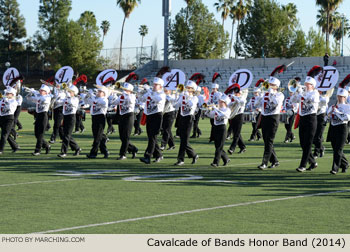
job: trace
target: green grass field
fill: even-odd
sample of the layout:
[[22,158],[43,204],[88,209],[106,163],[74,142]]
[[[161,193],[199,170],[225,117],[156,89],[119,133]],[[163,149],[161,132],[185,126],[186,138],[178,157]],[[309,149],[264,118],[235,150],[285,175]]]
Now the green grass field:
[[[349,174],[338,173],[336,176],[329,174],[332,162],[332,152],[329,143],[326,143],[326,156],[317,160],[319,167],[311,172],[299,173],[295,171],[299,164],[301,152],[298,141],[283,145],[285,132],[284,125],[280,124],[275,146],[281,165],[277,168],[261,171],[256,168],[261,162],[263,150],[263,142],[248,142],[251,130],[251,124],[245,124],[242,133],[247,146],[247,152],[241,154],[233,153],[228,167],[211,168],[215,148],[213,144],[208,144],[209,130],[209,120],[201,120],[200,125],[204,135],[198,139],[191,139],[191,143],[201,158],[196,165],[191,165],[191,159],[185,159],[186,166],[174,167],[178,149],[164,152],[164,160],[157,164],[145,165],[137,159],[117,160],[120,144],[117,133],[112,135],[107,145],[112,155],[107,159],[102,159],[103,155],[92,161],[84,156],[89,152],[92,141],[90,115],[84,124],[87,130],[82,134],[73,134],[83,150],[81,157],[73,157],[71,151],[64,161],[56,156],[60,153],[60,143],[55,143],[49,155],[32,156],[36,140],[33,131],[33,117],[22,111],[20,119],[24,126],[18,139],[21,150],[12,155],[10,147],[6,145],[4,154],[0,158],[0,170],[1,216],[0,233],[100,233],[104,234],[173,233],[197,233],[201,234],[228,233],[350,233],[350,217],[348,213],[350,196]],[[140,149],[138,157],[142,156],[147,144],[146,133],[132,138],[132,142]],[[51,130],[46,135],[46,140],[50,138]],[[348,155],[350,147],[346,146],[345,151]],[[229,140],[225,149],[229,147]]]

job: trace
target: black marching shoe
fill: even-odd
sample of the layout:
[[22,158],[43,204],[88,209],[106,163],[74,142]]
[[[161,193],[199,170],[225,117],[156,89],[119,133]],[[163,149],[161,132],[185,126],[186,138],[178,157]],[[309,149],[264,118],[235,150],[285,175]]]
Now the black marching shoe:
[[165,150],[165,146],[160,146],[160,150],[163,151]]
[[331,174],[336,175],[337,173],[337,171],[331,170],[330,172]]
[[242,154],[242,153],[246,152],[246,148],[242,148],[244,149],[240,149],[240,152],[239,150],[238,154]]
[[224,161],[223,166],[227,166],[227,164],[232,160],[230,159],[226,159],[228,160]]
[[257,167],[258,169],[263,170],[267,169],[267,165],[262,163],[262,164]]
[[16,153],[19,149],[20,151],[20,147],[18,147],[14,149],[13,148],[12,153]]
[[192,160],[192,163],[190,164],[196,164],[198,159],[199,159],[199,156],[197,155],[195,155]]
[[49,154],[50,153],[51,147],[49,144],[45,149],[46,152],[44,153]]
[[285,142],[283,143],[289,143],[289,140],[287,139],[283,141]]
[[307,171],[306,170],[306,168],[304,167],[298,167],[296,170],[296,171],[301,172]]
[[167,149],[168,150],[174,150],[175,148],[175,146],[172,146]]
[[176,166],[180,166],[184,165],[184,162],[179,160],[173,165]]
[[132,153],[132,159],[135,159],[138,152],[138,151],[137,147]]
[[110,155],[109,151],[106,151],[104,154],[104,158],[107,159],[108,159],[109,155]]
[[307,171],[310,171],[316,168],[317,168],[318,164],[316,163],[314,163],[310,165],[308,169],[307,167]]
[[127,157],[123,155],[119,157],[118,156],[117,160],[123,160],[127,159]]
[[0,151],[0,155],[4,154],[2,153],[4,152]]
[[94,159],[98,156],[95,155],[87,154],[86,157],[90,159]]
[[318,157],[318,153],[314,152],[313,155],[314,159],[317,159]]
[[33,152],[32,155],[35,156],[39,156],[40,154],[40,152]]
[[251,138],[249,139],[247,140],[249,141],[255,141],[255,138]]
[[232,155],[234,151],[235,150],[228,149],[228,151],[227,152]]
[[146,164],[150,164],[151,163],[149,158],[143,157],[139,159],[141,160],[140,161]]
[[218,167],[218,164],[214,163],[209,164],[214,167]]
[[348,168],[348,166],[344,167],[346,168],[342,167],[342,173],[346,173],[346,172]]
[[74,152],[73,156],[79,156],[82,150],[80,147],[79,149],[75,150],[75,154]]
[[50,144],[54,144],[56,142],[54,141],[56,140],[53,139],[49,140],[49,142]]
[[158,163],[163,160],[163,156],[157,158],[152,162],[157,163]]
[[277,161],[278,162],[273,163],[269,166],[267,167],[270,168],[274,168],[280,165],[281,164]]
[[325,152],[325,147],[322,147],[320,154],[320,157],[323,157]]
[[56,155],[61,158],[63,158],[67,157],[67,154],[66,153],[63,153]]
[[196,135],[194,134],[189,138],[196,138]]

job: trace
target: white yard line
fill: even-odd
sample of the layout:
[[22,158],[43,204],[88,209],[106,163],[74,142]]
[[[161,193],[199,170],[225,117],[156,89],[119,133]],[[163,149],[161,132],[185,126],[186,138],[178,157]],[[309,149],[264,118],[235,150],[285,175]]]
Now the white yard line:
[[126,219],[100,223],[92,224],[77,226],[69,227],[65,228],[48,230],[34,233],[35,234],[43,234],[61,232],[80,229],[87,228],[123,223],[139,221],[150,219],[154,219],[164,217],[174,216],[179,215],[188,214],[206,211],[211,211],[220,209],[231,208],[235,207],[252,205],[256,204],[287,200],[294,199],[304,198],[309,197],[326,195],[330,194],[339,193],[350,192],[350,188],[345,190],[333,191],[309,194],[287,197],[264,200],[249,202],[239,203],[219,206],[207,208],[202,208],[184,211],[154,215],[135,218]]
[[53,180],[39,181],[25,182],[9,184],[0,184],[0,187],[7,187],[21,185],[37,184],[44,183],[48,183],[59,182],[72,181],[84,179],[85,178],[78,178],[76,179],[69,179]]

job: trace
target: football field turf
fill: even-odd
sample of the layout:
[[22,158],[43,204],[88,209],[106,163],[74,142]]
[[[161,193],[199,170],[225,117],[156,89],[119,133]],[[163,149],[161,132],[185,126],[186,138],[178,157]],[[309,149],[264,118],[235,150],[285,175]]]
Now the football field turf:
[[[82,233],[121,234],[162,233],[166,234],[191,233],[205,234],[222,233],[350,233],[350,216],[348,212],[350,205],[350,185],[349,174],[338,173],[335,177],[329,173],[332,162],[332,151],[329,143],[325,143],[327,155],[317,160],[319,167],[311,172],[300,173],[296,172],[301,156],[297,130],[295,143],[283,144],[285,132],[284,125],[280,124],[275,142],[275,149],[281,165],[275,168],[262,171],[256,168],[261,163],[263,151],[263,141],[248,142],[252,126],[248,122],[243,126],[242,135],[248,150],[242,154],[234,153],[228,166],[215,168],[211,167],[215,150],[214,145],[208,143],[210,124],[208,119],[199,121],[203,134],[200,138],[189,140],[200,157],[197,164],[191,165],[191,159],[186,158],[184,166],[174,167],[180,139],[176,139],[176,150],[164,151],[164,160],[156,164],[146,165],[128,155],[128,160],[117,161],[120,143],[117,133],[110,136],[110,140],[107,145],[111,155],[107,160],[100,153],[97,159],[88,159],[84,156],[89,152],[92,143],[90,114],[84,123],[86,130],[83,134],[77,133],[73,135],[83,150],[81,156],[73,157],[71,150],[65,159],[57,158],[62,144],[58,142],[52,145],[51,154],[33,157],[35,142],[33,126],[33,117],[25,112],[21,112],[20,119],[24,127],[19,133],[18,143],[22,149],[12,155],[10,147],[6,145],[4,153],[0,158],[0,170],[1,218],[0,233]],[[139,149],[138,157],[142,156],[147,144],[147,137],[143,126],[144,133],[140,136],[132,136],[131,140]],[[346,155],[349,159],[349,145],[344,148]],[[45,136],[46,141],[50,138],[51,129]],[[231,142],[227,140],[225,148],[226,151]]]

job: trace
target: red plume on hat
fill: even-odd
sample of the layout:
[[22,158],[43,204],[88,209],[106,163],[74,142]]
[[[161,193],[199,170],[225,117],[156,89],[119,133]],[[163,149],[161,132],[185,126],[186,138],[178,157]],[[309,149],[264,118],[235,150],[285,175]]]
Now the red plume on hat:
[[262,78],[261,78],[256,82],[255,87],[259,87],[261,83],[263,83],[265,80]]
[[12,87],[17,84],[15,83],[19,80],[23,81],[24,79],[25,78],[21,75],[17,77],[12,79],[9,85]]
[[109,84],[110,82],[111,84],[115,82],[115,79],[112,77],[110,77],[104,81],[103,82],[102,84],[105,85]]
[[138,76],[135,72],[131,72],[126,79],[126,82],[129,82],[131,80],[138,80]]
[[140,83],[140,85],[147,84],[149,84],[149,80],[148,82],[147,78],[143,78]]
[[84,74],[80,75],[73,83],[73,85],[78,85],[76,84],[82,85],[86,85],[87,81],[88,80],[86,75]]
[[307,76],[313,77],[313,78],[319,74],[319,73],[323,71],[323,67],[319,66],[320,65],[315,65],[315,66],[311,68],[307,74]]
[[286,65],[282,64],[284,65],[280,65],[278,66],[271,72],[270,76],[274,76],[276,73],[281,73],[287,69]]
[[188,79],[194,81],[195,81],[198,86],[202,81],[204,83],[205,82],[205,78],[204,80],[205,76],[203,74],[199,73],[195,73]]
[[54,81],[55,77],[53,76],[50,77],[46,80],[45,81],[46,83],[44,84],[47,84],[54,85]]
[[222,79],[221,75],[219,73],[215,72],[212,78],[212,83],[214,83],[216,79],[220,77],[220,79]]
[[240,85],[237,83],[234,84],[229,86],[229,87],[223,92],[227,95],[233,92],[238,93],[240,90]]
[[171,70],[169,66],[165,66],[163,67],[157,72],[156,77],[161,78],[162,78],[163,75],[167,72],[171,72]]
[[345,87],[350,81],[350,74],[348,74],[344,79],[341,83],[340,81],[339,88],[345,88]]

